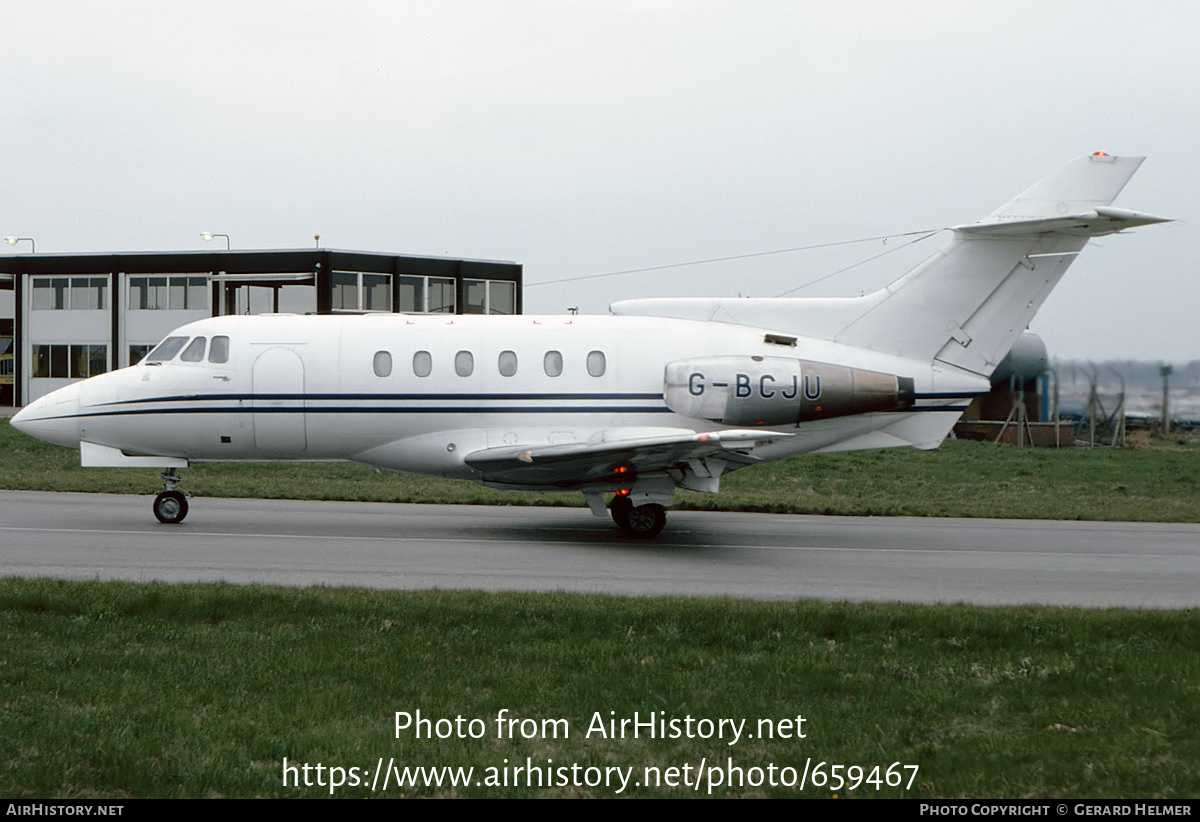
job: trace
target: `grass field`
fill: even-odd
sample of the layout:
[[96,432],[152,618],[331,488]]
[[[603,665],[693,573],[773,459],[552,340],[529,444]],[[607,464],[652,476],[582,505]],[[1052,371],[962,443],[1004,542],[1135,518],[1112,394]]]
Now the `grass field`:
[[[978,442],[949,441],[936,451],[923,452],[908,448],[796,457],[735,472],[724,478],[720,495],[680,493],[680,508],[814,514],[948,516],[1131,521],[1200,522],[1200,441],[1177,439],[1147,442],[1145,447],[1121,449],[1024,449]],[[581,494],[504,493],[468,482],[384,472],[356,464],[230,463],[197,465],[184,471],[186,490],[200,496],[320,499],[435,503],[583,505]],[[81,469],[77,451],[40,442],[16,432],[6,421],[0,421],[0,486],[6,489],[155,494],[162,486],[155,469]]]
[[[328,786],[284,784],[283,758],[298,769],[293,780],[329,783],[331,766],[344,769],[335,796],[691,796],[700,778],[699,795],[853,797],[1197,797],[1200,788],[1200,616],[1193,610],[1172,612],[611,598],[559,595],[376,591],[0,579],[0,797],[87,797],[326,796]],[[719,496],[683,494],[683,507],[855,515],[934,515],[1200,522],[1200,444],[1176,439],[1137,449],[1043,451],[952,441],[934,453],[899,450],[795,458],[734,473]],[[199,465],[185,472],[188,489],[200,495],[464,503],[580,504],[579,495],[506,495],[476,485],[385,473],[354,465]],[[24,438],[4,422],[0,424],[0,488],[147,493],[160,487],[156,471],[81,469],[76,452]],[[765,720],[782,733],[802,715],[804,739],[607,738],[587,732],[594,719],[630,719],[746,720],[750,734]],[[411,729],[396,733],[396,711],[480,721],[483,738],[417,739]],[[408,788],[350,785],[351,778],[369,781],[377,765],[475,768],[466,785],[425,772]],[[497,738],[495,722],[502,710],[539,728],[534,738]],[[548,786],[529,787],[528,761]],[[615,784],[565,784],[607,777]]]
[[[4,741],[0,797],[324,796],[329,787],[283,785],[283,762],[373,770],[379,760],[397,765],[474,767],[471,785],[343,786],[336,796],[691,796],[691,787],[635,786],[654,767],[716,778],[712,766],[743,768],[743,784],[713,786],[715,796],[1110,797],[1194,797],[1200,794],[1200,622],[1197,613],[602,598],[589,596],[381,591],[80,582],[0,579],[0,736]],[[632,718],[635,713],[669,719],[747,720],[746,730],[756,734],[761,718],[799,739],[620,739],[585,735],[594,719]],[[514,786],[511,769],[529,758],[537,767],[632,768],[629,786]],[[395,712],[481,720],[482,738],[418,739],[410,728],[396,734]],[[535,738],[497,738],[495,719],[504,708],[510,717],[537,720]],[[806,788],[746,784],[775,765],[776,781],[795,780],[808,763]],[[509,786],[484,786],[488,768],[508,768]],[[869,783],[873,767],[879,782],[895,762],[902,786]],[[835,773],[860,784],[836,788]]]

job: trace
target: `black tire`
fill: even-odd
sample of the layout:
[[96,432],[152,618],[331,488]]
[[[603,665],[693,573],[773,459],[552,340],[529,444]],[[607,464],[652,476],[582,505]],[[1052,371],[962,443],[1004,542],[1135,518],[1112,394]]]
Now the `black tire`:
[[185,495],[178,491],[165,491],[158,494],[153,506],[154,513],[159,522],[166,524],[176,524],[182,522],[188,512],[188,504]]
[[[662,505],[651,503],[635,507],[631,504],[621,510],[621,518],[616,521],[618,525],[624,533],[636,539],[653,539],[662,531],[666,523],[666,511]],[[616,508],[613,509],[614,519],[619,514]]]
[[632,504],[627,496],[615,496],[609,506],[611,516],[618,527],[625,528],[622,524],[628,517],[628,511],[632,508]]

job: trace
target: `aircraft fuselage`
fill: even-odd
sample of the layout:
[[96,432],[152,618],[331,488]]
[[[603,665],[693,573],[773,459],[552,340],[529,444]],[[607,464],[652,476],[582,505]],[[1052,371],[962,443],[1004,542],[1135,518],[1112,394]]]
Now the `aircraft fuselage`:
[[[69,445],[93,443],[134,456],[174,457],[192,462],[238,460],[354,460],[397,470],[480,479],[462,457],[489,448],[583,443],[607,430],[658,429],[721,430],[727,424],[674,412],[664,399],[664,374],[669,363],[701,363],[686,375],[689,395],[725,390],[735,399],[787,402],[801,392],[811,399],[821,384],[769,365],[800,359],[910,378],[919,401],[906,411],[839,415],[765,427],[794,435],[755,451],[760,460],[825,448],[847,438],[894,425],[900,413],[957,417],[966,398],[986,389],[986,382],[974,375],[825,341],[791,337],[795,344],[769,342],[766,330],[656,317],[518,316],[493,317],[406,315],[310,316],[262,315],[220,317],[188,324],[169,335],[183,339],[173,357],[155,363],[153,352],[143,363],[64,388],[34,403],[22,415],[27,426],[46,416],[45,428],[58,425],[57,441]],[[725,384],[703,364],[732,358]],[[217,337],[226,337],[218,363],[211,355]],[[204,349],[187,354],[198,338],[205,338]]]

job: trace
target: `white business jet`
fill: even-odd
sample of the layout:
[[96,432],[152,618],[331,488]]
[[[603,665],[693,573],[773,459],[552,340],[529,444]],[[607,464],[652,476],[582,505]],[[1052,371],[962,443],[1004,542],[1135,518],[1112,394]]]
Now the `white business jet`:
[[173,332],[138,364],[59,389],[24,408],[11,423],[34,437],[79,448],[84,466],[150,466],[168,469],[153,511],[164,524],[183,521],[188,507],[176,470],[197,461],[348,460],[400,471],[468,479],[511,491],[580,490],[597,517],[609,512],[623,532],[648,539],[660,533],[678,487],[716,494],[723,473],[795,454],[900,446],[934,449],[943,441],[971,398],[988,392],[990,376],[1089,238],[1167,220],[1109,206],[1144,159],[1095,153],[1072,161],[977,223],[957,226],[948,245],[881,291],[856,298],[644,299],[615,302],[609,316],[288,315],[224,316],[191,323]]

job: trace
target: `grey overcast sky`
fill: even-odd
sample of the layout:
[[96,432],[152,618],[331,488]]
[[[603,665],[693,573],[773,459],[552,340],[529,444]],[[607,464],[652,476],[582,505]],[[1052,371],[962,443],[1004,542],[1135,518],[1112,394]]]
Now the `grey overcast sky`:
[[200,231],[228,232],[237,248],[324,247],[520,261],[525,266],[527,313],[604,312],[611,301],[638,296],[701,295],[773,296],[888,250],[896,252],[795,293],[803,297],[860,293],[890,280],[944,241],[944,234],[903,249],[897,240],[538,286],[540,282],[920,230],[973,221],[1072,157],[1098,150],[1149,157],[1116,204],[1181,220],[1092,243],[1031,326],[1058,357],[1200,359],[1200,303],[1193,218],[1200,200],[1200,5],[1192,0],[1145,2],[689,2],[679,1],[411,2],[223,2],[6,0],[1,12],[0,235],[35,237],[38,252],[206,249]]

